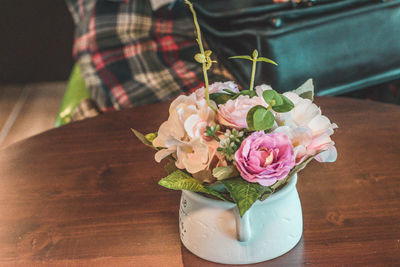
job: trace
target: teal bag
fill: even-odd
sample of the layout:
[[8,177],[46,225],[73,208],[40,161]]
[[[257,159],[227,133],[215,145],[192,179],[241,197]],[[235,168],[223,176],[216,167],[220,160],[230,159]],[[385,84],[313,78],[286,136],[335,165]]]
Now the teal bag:
[[259,64],[256,75],[256,82],[270,84],[278,91],[283,92],[296,88],[309,78],[314,78],[317,95],[337,95],[400,78],[400,0],[384,1],[373,0],[357,1],[352,0],[338,1],[325,0],[305,1],[296,1],[280,4],[273,4],[272,1],[202,0],[194,3],[199,17],[199,22],[206,40],[213,52],[245,89],[249,84],[251,68],[248,62],[240,60],[228,60],[228,57],[238,55],[250,55],[254,49],[258,49],[260,55],[278,62],[278,67],[268,64]]

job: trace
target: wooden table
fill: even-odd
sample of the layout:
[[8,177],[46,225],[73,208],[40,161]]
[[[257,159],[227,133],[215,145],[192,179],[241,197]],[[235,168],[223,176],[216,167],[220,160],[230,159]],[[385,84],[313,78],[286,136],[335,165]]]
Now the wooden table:
[[[160,123],[166,119],[168,104],[157,104],[108,114],[55,129],[25,140],[0,151],[0,265],[21,266],[41,265],[66,266],[217,266],[193,255],[182,246],[178,232],[178,208],[180,192],[167,190],[157,185],[157,180],[165,175],[162,166],[155,163],[153,157],[154,152],[141,144],[130,132],[131,126],[145,133],[157,130]],[[302,203],[304,218],[304,234],[298,245],[290,252],[267,263],[273,266],[297,266],[309,264],[325,265],[395,265],[400,263],[400,107],[381,103],[341,98],[318,98],[317,102],[328,117],[340,127],[333,136],[339,153],[338,162],[322,164],[313,161],[299,176],[298,189]],[[255,266],[266,266],[262,263]]]

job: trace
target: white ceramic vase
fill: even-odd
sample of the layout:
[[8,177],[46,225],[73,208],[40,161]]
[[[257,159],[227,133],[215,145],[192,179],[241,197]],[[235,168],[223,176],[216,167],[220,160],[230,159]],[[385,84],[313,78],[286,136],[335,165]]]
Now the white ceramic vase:
[[261,262],[275,258],[291,250],[301,238],[303,226],[301,204],[296,187],[297,175],[295,175],[285,187],[272,195],[264,201],[258,201],[240,218],[236,204],[219,200],[211,199],[190,191],[183,190],[180,203],[179,220],[180,235],[182,242],[188,250],[201,258],[218,263],[231,264],[247,264]]

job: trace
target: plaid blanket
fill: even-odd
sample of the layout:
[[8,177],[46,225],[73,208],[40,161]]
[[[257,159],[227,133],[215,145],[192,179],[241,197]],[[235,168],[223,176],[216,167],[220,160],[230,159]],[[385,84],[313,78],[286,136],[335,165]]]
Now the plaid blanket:
[[[73,51],[74,56],[81,66],[83,77],[92,97],[102,109],[113,108],[118,109],[157,102],[172,98],[182,93],[189,93],[203,85],[201,65],[195,62],[193,58],[194,54],[198,53],[198,47],[195,41],[195,32],[191,15],[181,1],[177,3],[171,11],[165,6],[153,12],[149,0],[126,1],[122,0],[66,0],[69,9],[76,25],[76,33]],[[233,79],[220,64],[215,64],[209,73],[210,81]]]

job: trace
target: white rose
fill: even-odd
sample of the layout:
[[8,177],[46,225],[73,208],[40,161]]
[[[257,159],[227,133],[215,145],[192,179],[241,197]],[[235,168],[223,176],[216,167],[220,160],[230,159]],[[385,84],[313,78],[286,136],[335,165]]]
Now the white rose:
[[322,115],[319,107],[314,104],[311,100],[303,98],[292,92],[287,92],[283,94],[294,103],[294,107],[291,111],[284,113],[279,113],[275,116],[279,127],[273,131],[285,133],[291,140],[294,147],[294,152],[296,156],[296,164],[299,164],[306,158],[317,154],[316,159],[321,162],[332,162],[336,160],[337,154],[334,144],[330,137],[337,126],[335,123],[331,123],[327,117]]

